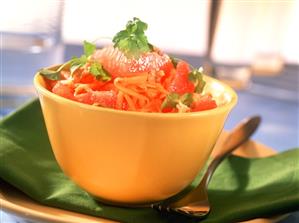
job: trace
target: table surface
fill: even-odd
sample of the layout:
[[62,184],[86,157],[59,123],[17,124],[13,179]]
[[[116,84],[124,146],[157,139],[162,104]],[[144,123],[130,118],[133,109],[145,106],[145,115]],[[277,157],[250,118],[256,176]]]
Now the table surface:
[[[238,103],[227,119],[225,129],[232,129],[241,119],[254,115],[261,115],[263,120],[261,127],[253,137],[254,140],[256,140],[273,148],[279,152],[299,146],[299,65],[287,65],[281,74],[276,76],[253,76],[251,82],[249,89],[237,91],[239,98]],[[81,46],[70,45],[66,45],[65,49],[65,59],[69,59],[74,55],[80,55],[82,51]],[[13,216],[0,211],[0,222],[7,223],[24,223],[24,221],[17,219]],[[199,67],[203,62],[203,58],[181,55],[174,55],[190,62],[194,66]],[[299,212],[291,214],[288,218],[279,223],[292,223],[299,222]],[[0,118],[13,111],[13,109],[5,104],[0,106]],[[31,96],[22,95],[18,99],[20,103],[30,98]],[[2,95],[2,97],[8,97],[8,101],[10,96]]]

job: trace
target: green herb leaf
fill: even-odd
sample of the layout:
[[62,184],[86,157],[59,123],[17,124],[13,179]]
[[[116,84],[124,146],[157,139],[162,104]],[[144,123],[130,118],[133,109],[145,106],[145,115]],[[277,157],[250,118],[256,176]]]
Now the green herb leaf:
[[131,19],[128,23],[127,22],[126,29],[119,32],[115,35],[113,39],[114,47],[118,48],[129,57],[136,57],[140,56],[141,53],[152,51],[153,47],[148,41],[146,36],[144,32],[147,28],[147,24],[143,22],[139,19],[134,17],[132,21]]
[[95,76],[97,80],[102,79],[100,80],[107,81],[111,80],[111,76],[108,73],[102,66],[101,64],[97,62],[93,62],[90,67],[89,70],[89,72]]
[[83,65],[80,64],[74,64],[70,66],[71,75],[79,68]]
[[191,103],[192,105],[193,99],[193,95],[190,93],[187,93],[183,94],[180,98],[180,100],[181,102],[189,107],[190,107]]
[[85,65],[88,60],[86,55],[84,54],[82,55],[78,58],[79,57],[74,57],[71,59],[71,63],[72,67],[74,65],[83,65],[81,66]]
[[205,85],[205,81],[203,80],[203,76],[202,69],[200,68],[198,69],[194,69],[190,72],[188,77],[190,81],[192,81],[195,85],[195,92],[197,93],[201,93],[203,90]]
[[48,79],[55,80],[60,80],[61,78],[60,72],[65,66],[69,64],[70,66],[70,71],[72,76],[74,72],[81,67],[85,66],[87,62],[90,63],[89,72],[93,75],[99,80],[100,79],[104,81],[112,80],[111,79],[111,77],[107,71],[103,68],[101,64],[94,60],[89,57],[89,56],[93,54],[96,49],[96,45],[92,43],[85,41],[84,40],[83,46],[84,50],[84,54],[79,57],[74,57],[70,60],[64,64],[55,71],[46,69],[43,69],[39,71],[42,75]]
[[203,90],[205,86],[206,83],[202,78],[201,81],[199,81],[197,85],[195,87],[195,92],[197,93],[201,93]]
[[170,59],[175,68],[176,68],[178,63],[178,62],[181,60],[172,56],[170,56]]
[[96,49],[96,46],[90,42],[84,41],[84,46],[83,44],[84,49],[84,53],[80,58],[76,57],[73,57],[71,61],[71,65],[70,70],[72,75],[78,68],[82,67],[88,62],[90,63],[89,72],[96,77],[97,81],[98,80],[108,81],[111,80],[111,77],[105,69],[104,71],[104,69],[100,63],[96,61],[89,58],[89,56],[93,54]]
[[168,108],[175,108],[176,106],[179,101],[180,95],[176,93],[171,93],[169,94],[168,94],[164,100],[161,105],[161,109]]
[[193,82],[196,82],[201,75],[202,75],[201,72],[200,72],[197,70],[193,70],[189,73],[188,78],[189,80]]
[[66,66],[70,64],[71,61],[67,61],[67,62],[63,64],[56,70],[52,70],[44,68],[39,70],[39,73],[46,78],[52,80],[60,80],[61,78],[61,77],[60,73],[62,69]]
[[85,56],[88,57],[93,54],[96,49],[96,45],[90,42],[84,40],[83,44],[84,52]]
[[59,80],[61,79],[60,72],[61,71],[55,71],[47,69],[43,69],[39,70],[39,72],[40,74],[48,79],[53,80]]
[[72,74],[79,68],[85,65],[88,60],[86,55],[84,54],[79,58],[77,57],[73,57],[70,61],[70,65],[71,63],[70,68],[71,74]]
[[79,57],[79,58],[74,56],[70,61],[71,66],[70,67],[71,74],[72,74],[79,68],[84,66],[88,61],[88,57],[93,54],[96,49],[96,45],[87,41],[85,41],[84,40],[83,45],[84,54]]
[[182,95],[180,95],[176,93],[171,93],[167,95],[163,102],[162,101],[161,109],[168,108],[176,108],[177,104],[181,103],[189,107],[192,104],[193,100],[193,95],[190,93],[186,93]]

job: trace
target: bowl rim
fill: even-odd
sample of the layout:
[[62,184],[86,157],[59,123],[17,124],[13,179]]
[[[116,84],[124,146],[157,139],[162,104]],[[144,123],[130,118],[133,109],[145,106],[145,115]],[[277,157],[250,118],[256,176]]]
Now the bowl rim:
[[[100,107],[82,103],[71,100],[55,94],[44,87],[39,81],[44,78],[38,71],[34,76],[33,83],[38,93],[40,93],[56,101],[57,102],[64,103],[68,104],[72,106],[78,106],[83,109],[103,112],[107,112],[122,115],[147,117],[156,118],[183,118],[203,116],[209,116],[209,115],[221,113],[229,111],[236,105],[238,100],[238,96],[236,92],[230,87],[226,84],[216,79],[206,75],[204,75],[204,80],[212,81],[219,84],[224,87],[224,91],[229,93],[231,97],[230,101],[213,109],[195,112],[179,113],[165,113],[151,112],[129,111],[119,110],[111,108]],[[61,65],[56,65],[54,66],[48,67],[48,69],[54,69]]]

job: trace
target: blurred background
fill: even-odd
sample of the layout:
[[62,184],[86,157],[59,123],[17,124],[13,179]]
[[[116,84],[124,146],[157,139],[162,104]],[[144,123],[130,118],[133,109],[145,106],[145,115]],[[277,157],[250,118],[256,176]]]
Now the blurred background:
[[242,119],[250,115],[259,114],[263,117],[263,125],[253,138],[279,151],[299,146],[299,31],[299,1],[293,0],[175,0],[104,0],[100,1],[94,0],[25,0],[0,0],[1,5],[0,12],[1,78],[0,117],[4,117],[35,96],[35,91],[32,85],[32,79],[36,71],[41,68],[62,62],[82,53],[82,40],[92,41],[96,40],[99,47],[105,44],[121,29],[125,26],[126,22],[134,17],[138,17],[149,25],[147,35],[150,42],[170,54],[186,60],[196,67],[204,66],[206,73],[224,81],[236,89],[239,96],[238,104],[229,117],[226,124],[225,128],[230,129]]
[[298,53],[299,47],[297,43],[299,36],[298,28],[299,14],[299,2],[294,0],[272,0],[253,1],[245,0],[241,1],[231,0],[187,0],[183,1],[175,0],[154,0],[150,1],[130,0],[123,1],[119,0],[100,1],[86,0],[66,0],[65,5],[63,29],[63,36],[66,43],[81,43],[83,39],[95,40],[100,37],[112,37],[119,30],[123,28],[126,22],[134,16],[138,17],[149,24],[147,35],[152,43],[169,52],[197,56],[205,56],[208,50],[210,20],[211,14],[216,21],[215,34],[211,58],[217,63],[242,64],[252,64],[260,56],[266,56],[280,57],[286,63],[299,63]]

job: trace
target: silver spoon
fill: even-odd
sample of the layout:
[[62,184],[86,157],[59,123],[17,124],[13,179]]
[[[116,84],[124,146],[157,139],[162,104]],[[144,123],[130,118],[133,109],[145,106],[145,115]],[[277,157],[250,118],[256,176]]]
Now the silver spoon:
[[208,167],[207,170],[200,183],[197,187],[178,200],[168,203],[160,203],[152,205],[152,207],[160,211],[177,212],[189,216],[198,218],[202,218],[206,217],[209,213],[211,209],[210,202],[209,204],[207,189],[208,191],[208,185],[211,179],[213,174],[220,163],[236,149],[241,145],[247,141],[254,132],[255,132],[261,121],[261,116],[255,116],[244,120],[239,124],[231,131],[223,145],[223,147],[219,154],[217,154]]

